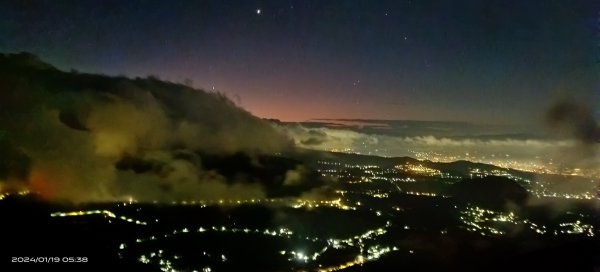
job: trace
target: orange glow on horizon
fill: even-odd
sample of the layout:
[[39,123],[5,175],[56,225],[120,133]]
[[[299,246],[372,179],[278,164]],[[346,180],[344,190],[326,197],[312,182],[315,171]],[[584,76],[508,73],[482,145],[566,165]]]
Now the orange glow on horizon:
[[52,177],[45,172],[38,169],[34,169],[29,176],[28,183],[30,187],[30,190],[39,193],[41,197],[48,199],[52,198],[57,196],[58,191],[56,187],[56,184]]
[[267,105],[258,104],[256,105],[241,105],[245,110],[251,113],[251,114],[260,118],[275,119],[285,122],[303,122],[320,119],[350,119],[354,118],[354,114],[341,112],[341,110],[325,109],[320,109],[317,107],[312,108],[310,111],[306,111],[306,108],[294,105],[282,103],[280,104],[272,103]]

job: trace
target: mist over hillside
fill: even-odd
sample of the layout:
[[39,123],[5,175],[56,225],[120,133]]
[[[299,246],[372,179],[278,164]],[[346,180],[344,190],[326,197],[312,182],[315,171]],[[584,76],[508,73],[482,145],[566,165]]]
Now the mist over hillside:
[[[268,157],[291,148],[292,143],[271,124],[256,117],[238,107],[223,94],[195,89],[179,84],[161,81],[154,77],[132,79],[128,78],[61,71],[28,53],[0,55],[0,171],[0,189],[9,190],[30,189],[49,199],[80,201],[126,199],[130,197],[140,200],[163,200],[200,198],[205,199],[263,197],[284,184],[286,176],[295,175],[298,180],[292,188],[297,187],[308,171],[298,173],[296,162],[278,163],[276,167],[263,165]],[[268,168],[276,177],[269,179],[254,175]],[[216,169],[217,161],[227,161],[230,166],[226,169]],[[297,192],[288,188],[282,191]]]

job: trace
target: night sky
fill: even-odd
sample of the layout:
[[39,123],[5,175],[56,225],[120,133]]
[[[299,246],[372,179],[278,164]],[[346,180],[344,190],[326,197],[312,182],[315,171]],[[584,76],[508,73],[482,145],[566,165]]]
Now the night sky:
[[146,76],[152,74],[178,83],[191,78],[195,87],[224,92],[243,107],[257,116],[297,121],[318,118],[453,120],[492,123],[535,123],[556,92],[567,92],[591,103],[598,102],[599,12],[597,1],[354,1],[282,1],[3,1],[0,5],[0,53],[29,51],[60,68],[113,75]]

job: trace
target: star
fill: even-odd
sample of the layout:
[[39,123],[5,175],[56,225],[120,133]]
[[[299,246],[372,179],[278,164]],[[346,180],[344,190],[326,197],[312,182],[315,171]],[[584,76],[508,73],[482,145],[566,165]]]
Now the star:
[[260,15],[261,13],[261,9],[257,9],[256,12],[257,15]]

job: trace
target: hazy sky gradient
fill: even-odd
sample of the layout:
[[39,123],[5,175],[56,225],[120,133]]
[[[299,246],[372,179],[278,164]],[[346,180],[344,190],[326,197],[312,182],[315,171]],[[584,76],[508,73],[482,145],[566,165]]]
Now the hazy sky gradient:
[[61,68],[133,76],[159,75],[163,79],[182,82],[188,77],[198,87],[223,91],[257,116],[290,120],[304,120],[314,118],[344,118],[454,120],[494,123],[536,123],[556,92],[569,92],[592,103],[598,100],[598,2],[593,1],[287,1],[175,1],[168,6],[161,1],[4,1],[0,5],[0,52],[30,51]]

